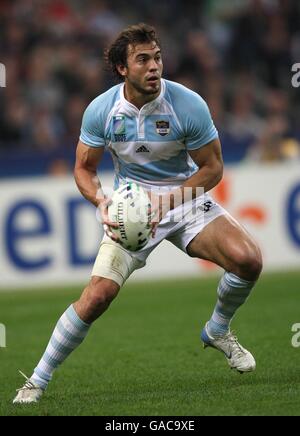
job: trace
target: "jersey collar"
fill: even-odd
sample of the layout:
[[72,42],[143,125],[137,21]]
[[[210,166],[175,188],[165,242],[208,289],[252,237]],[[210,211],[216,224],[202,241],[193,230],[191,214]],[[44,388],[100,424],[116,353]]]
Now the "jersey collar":
[[126,99],[124,94],[124,90],[125,84],[122,85],[120,89],[120,98],[122,107],[123,107],[128,115],[137,115],[140,113],[146,114],[144,115],[150,114],[160,105],[164,97],[165,93],[166,85],[164,79],[161,79],[161,91],[159,95],[153,100],[148,103],[145,104],[140,110],[134,105],[127,100]]

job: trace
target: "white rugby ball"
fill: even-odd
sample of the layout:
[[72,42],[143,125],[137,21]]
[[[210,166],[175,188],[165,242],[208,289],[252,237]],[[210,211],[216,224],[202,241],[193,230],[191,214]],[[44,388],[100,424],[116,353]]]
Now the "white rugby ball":
[[151,205],[150,200],[145,190],[136,183],[131,182],[122,185],[115,191],[111,199],[112,201],[108,208],[108,212],[109,220],[118,224],[119,228],[117,229],[113,228],[109,229],[119,238],[119,243],[127,250],[135,252],[143,248],[148,242],[151,236]]

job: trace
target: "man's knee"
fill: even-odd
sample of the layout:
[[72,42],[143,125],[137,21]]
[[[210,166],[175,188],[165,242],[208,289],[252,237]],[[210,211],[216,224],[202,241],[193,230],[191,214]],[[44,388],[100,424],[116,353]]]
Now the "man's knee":
[[117,295],[119,291],[120,287],[118,284],[111,280],[104,278],[96,276],[92,277],[88,287],[88,299],[91,306],[96,308],[100,306],[108,306],[114,299]]
[[94,276],[90,281],[89,285],[85,289],[82,294],[80,298],[74,305],[74,307],[78,315],[84,322],[91,323],[97,319],[109,306],[110,304],[117,295],[119,291],[120,287],[118,284],[111,280],[105,278]]
[[254,281],[257,280],[262,270],[263,265],[261,252],[258,246],[254,244],[253,245],[245,244],[245,246],[239,248],[234,251],[232,258],[234,264],[237,271],[233,271],[240,277],[250,281]]

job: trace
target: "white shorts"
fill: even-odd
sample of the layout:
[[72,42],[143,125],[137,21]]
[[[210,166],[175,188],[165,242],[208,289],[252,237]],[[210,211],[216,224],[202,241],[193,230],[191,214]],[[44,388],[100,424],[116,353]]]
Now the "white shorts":
[[[169,212],[159,224],[154,238],[151,238],[146,246],[141,250],[137,252],[128,252],[134,261],[134,266],[131,272],[144,266],[148,257],[155,248],[164,240],[168,240],[181,250],[186,253],[189,244],[208,224],[218,217],[228,213],[228,212],[213,200],[207,193],[184,205],[184,212],[181,206]],[[101,266],[101,256],[99,255],[96,260],[93,270],[92,275],[101,276],[100,272]],[[101,243],[108,242],[113,243],[113,242],[106,234]]]

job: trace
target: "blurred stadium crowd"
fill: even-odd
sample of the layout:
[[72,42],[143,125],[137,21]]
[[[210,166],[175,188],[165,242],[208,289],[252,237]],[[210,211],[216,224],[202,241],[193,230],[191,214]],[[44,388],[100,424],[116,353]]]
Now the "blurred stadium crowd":
[[207,100],[222,140],[225,162],[231,162],[298,160],[300,153],[300,127],[298,122],[300,114],[300,90],[292,87],[292,65],[300,61],[300,0],[133,0],[126,2],[119,0],[0,0],[0,62],[7,67],[7,87],[0,89],[0,160],[4,175],[3,162],[8,162],[16,171],[47,172],[58,174],[70,171],[80,128],[83,111],[90,101],[115,83],[103,62],[103,50],[124,26],[142,21],[156,26],[162,42],[164,62],[164,77],[184,84],[198,92]]

